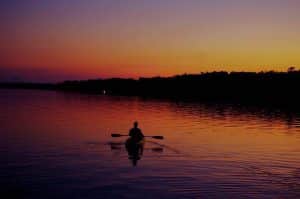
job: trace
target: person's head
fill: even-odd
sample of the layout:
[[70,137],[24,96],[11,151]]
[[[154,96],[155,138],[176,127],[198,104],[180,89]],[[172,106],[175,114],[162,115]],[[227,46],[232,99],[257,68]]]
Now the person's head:
[[138,126],[138,122],[136,120],[134,123],[134,127],[137,128]]

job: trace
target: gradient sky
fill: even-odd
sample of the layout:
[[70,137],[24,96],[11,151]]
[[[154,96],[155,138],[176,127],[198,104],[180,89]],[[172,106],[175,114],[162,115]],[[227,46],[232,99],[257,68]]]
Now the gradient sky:
[[289,66],[300,66],[300,0],[294,0],[125,0],[1,0],[0,5],[0,80],[60,81],[64,79],[76,79],[117,77],[164,76],[186,73],[196,73],[216,70],[239,71],[284,70]]

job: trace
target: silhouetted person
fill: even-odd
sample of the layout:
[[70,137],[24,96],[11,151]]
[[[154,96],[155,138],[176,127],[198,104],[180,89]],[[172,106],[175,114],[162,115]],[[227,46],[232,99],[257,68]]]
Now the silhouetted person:
[[138,142],[142,140],[144,137],[143,133],[142,132],[138,127],[138,122],[136,122],[138,121],[134,122],[134,126],[129,132],[130,139],[132,139],[132,141]]
[[136,166],[138,161],[139,160],[140,160],[143,153],[144,144],[143,140],[144,136],[142,132],[138,127],[138,122],[134,122],[134,127],[129,131],[129,135],[130,137],[126,142],[126,147],[128,154],[129,157],[128,157],[132,162],[133,166]]

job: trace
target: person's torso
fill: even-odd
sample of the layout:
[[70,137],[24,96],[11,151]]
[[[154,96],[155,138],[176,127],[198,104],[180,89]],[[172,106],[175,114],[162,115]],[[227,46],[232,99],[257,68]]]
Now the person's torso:
[[139,140],[143,138],[143,134],[142,134],[140,129],[138,128],[132,128],[130,131],[130,136],[134,139],[139,139]]

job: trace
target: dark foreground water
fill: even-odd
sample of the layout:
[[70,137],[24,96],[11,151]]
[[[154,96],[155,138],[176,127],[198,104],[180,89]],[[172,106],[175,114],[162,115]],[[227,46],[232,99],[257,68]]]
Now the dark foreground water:
[[[153,100],[144,100],[136,98],[82,95],[40,91],[0,90],[0,190],[1,198],[36,198],[40,199],[55,198],[196,198],[300,198],[300,119],[297,113],[285,112],[278,110],[270,110],[224,105],[205,105],[201,104]],[[127,133],[134,120],[138,120],[144,133],[148,135],[163,135],[166,139],[162,141],[148,139],[145,145],[143,154],[135,167],[124,146],[125,138],[111,138],[110,133],[118,132]]]

